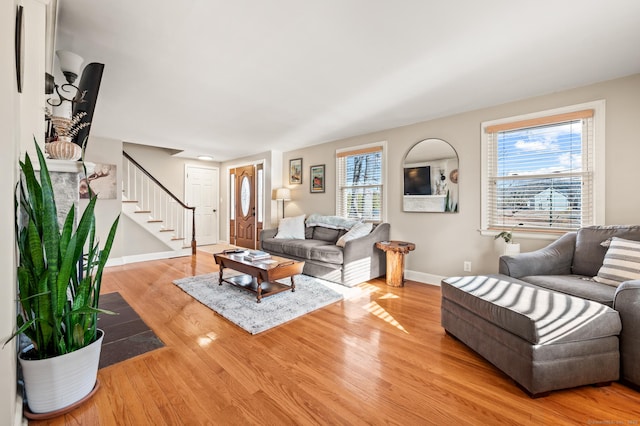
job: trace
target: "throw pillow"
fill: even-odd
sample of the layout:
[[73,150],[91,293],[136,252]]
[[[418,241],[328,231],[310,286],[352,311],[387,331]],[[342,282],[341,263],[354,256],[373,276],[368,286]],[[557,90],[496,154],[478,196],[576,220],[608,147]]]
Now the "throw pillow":
[[344,247],[348,241],[349,241],[368,235],[371,231],[373,227],[373,223],[369,223],[361,222],[354,225],[348,232],[338,239],[336,243],[337,246]]
[[616,237],[613,237],[605,256],[603,264],[594,280],[603,284],[617,286],[624,281],[636,279],[640,279],[640,241],[636,241],[628,240]]
[[304,223],[305,215],[295,217],[283,218],[280,222],[278,226],[278,231],[274,239],[305,239],[305,227]]

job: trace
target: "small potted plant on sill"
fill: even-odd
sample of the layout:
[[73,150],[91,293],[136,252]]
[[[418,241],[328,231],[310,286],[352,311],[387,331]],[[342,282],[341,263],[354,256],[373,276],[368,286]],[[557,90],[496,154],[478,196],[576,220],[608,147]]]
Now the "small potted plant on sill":
[[92,196],[75,229],[74,209],[70,210],[61,230],[58,223],[56,204],[47,164],[37,142],[36,149],[40,165],[39,182],[28,154],[20,165],[22,173],[16,197],[16,234],[19,257],[17,272],[20,309],[17,319],[17,330],[8,340],[24,333],[33,343],[19,355],[30,413],[59,413],[74,406],[91,394],[95,387],[103,332],[97,328],[98,308],[102,274],[114,240],[119,219],[114,220],[102,251],[96,237],[95,208],[96,196]]
[[517,227],[524,224],[520,223],[511,228],[509,231],[503,231],[496,235],[495,235],[494,239],[496,240],[500,238],[504,239],[504,246],[503,255],[514,255],[520,253],[520,243],[513,243],[513,230]]

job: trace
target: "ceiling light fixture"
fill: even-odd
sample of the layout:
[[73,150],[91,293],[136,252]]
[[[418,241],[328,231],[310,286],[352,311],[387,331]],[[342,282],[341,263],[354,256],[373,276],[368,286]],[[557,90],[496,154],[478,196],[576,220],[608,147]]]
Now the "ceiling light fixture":
[[[80,73],[84,59],[80,56],[72,52],[61,50],[57,50],[56,54],[59,60],[60,66],[67,82],[60,86],[55,83],[53,75],[45,73],[45,94],[52,94],[55,92],[59,99],[57,100],[47,99],[47,103],[53,106],[59,106],[65,101],[75,103],[84,102],[85,91],[80,92],[79,88],[73,84]],[[71,94],[74,96],[65,96],[59,92],[61,90],[67,94]]]
[[213,159],[213,157],[206,155],[201,155],[197,156],[198,159],[204,161],[212,161]]

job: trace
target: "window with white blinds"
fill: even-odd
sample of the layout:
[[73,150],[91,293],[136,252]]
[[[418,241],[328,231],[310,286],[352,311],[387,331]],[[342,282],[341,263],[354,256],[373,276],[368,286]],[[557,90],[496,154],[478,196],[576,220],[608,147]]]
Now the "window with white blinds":
[[358,219],[375,222],[381,222],[383,217],[383,192],[384,172],[383,163],[384,145],[378,144],[372,146],[358,147],[336,153],[336,185],[336,215],[347,218]]
[[537,117],[483,125],[484,172],[483,177],[483,230],[504,230],[558,232],[564,232],[595,224],[595,207],[594,118],[595,110],[590,108],[548,115],[541,114]]

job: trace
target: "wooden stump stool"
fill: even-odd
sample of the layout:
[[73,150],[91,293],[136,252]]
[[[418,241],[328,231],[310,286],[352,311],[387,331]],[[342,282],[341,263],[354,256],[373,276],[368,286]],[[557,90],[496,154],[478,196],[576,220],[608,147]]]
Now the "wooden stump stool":
[[415,249],[415,244],[413,243],[401,241],[383,241],[376,243],[376,247],[386,252],[386,259],[387,263],[386,268],[386,284],[393,287],[404,287],[404,260],[405,254]]

